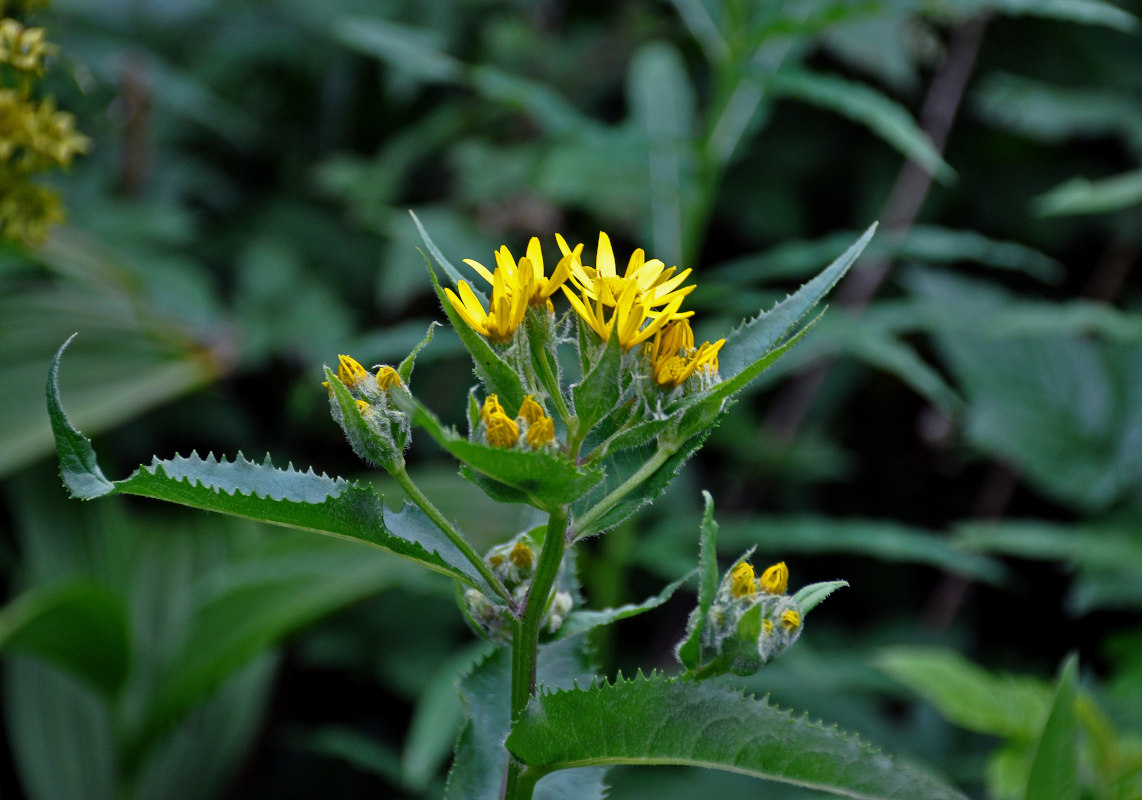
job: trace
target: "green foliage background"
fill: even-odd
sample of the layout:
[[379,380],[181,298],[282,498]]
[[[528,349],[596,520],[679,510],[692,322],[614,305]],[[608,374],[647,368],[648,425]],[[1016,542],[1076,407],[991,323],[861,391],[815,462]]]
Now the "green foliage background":
[[[540,235],[550,255],[555,230],[592,248],[600,227],[620,243],[695,269],[698,338],[716,338],[819,271],[876,218],[882,229],[813,332],[762,378],[766,388],[740,404],[655,507],[581,549],[581,573],[594,608],[641,600],[693,568],[703,487],[716,497],[724,558],[757,544],[761,559],[789,561],[796,583],[848,578],[791,653],[750,680],[750,690],[832,721],[949,777],[976,797],[1136,797],[1142,719],[1142,512],[1142,318],[1135,267],[1142,239],[1142,49],[1133,17],[1141,3],[997,1],[566,3],[469,0],[384,1],[59,0],[35,17],[62,50],[45,83],[95,145],[58,183],[71,219],[38,251],[0,251],[0,471],[4,475],[2,577],[13,600],[3,613],[5,739],[0,794],[33,797],[437,797],[462,713],[454,677],[483,655],[462,627],[449,582],[367,550],[120,498],[89,505],[67,501],[56,477],[42,391],[50,354],[78,330],[60,381],[70,415],[96,442],[108,474],[123,477],[154,454],[237,453],[371,482],[397,507],[400,488],[361,469],[328,417],[321,367],[345,351],[365,362],[398,362],[442,314],[424,270],[412,208],[453,263]],[[421,433],[409,466],[428,493],[487,546],[532,523],[456,478],[450,458]],[[610,673],[670,666],[694,595],[681,592],[660,608],[597,636],[597,657]],[[445,327],[417,360],[417,393],[446,424],[462,420],[472,377],[455,334]],[[707,796],[719,791],[798,797],[812,794],[697,770],[614,772],[614,798]],[[46,648],[27,632],[45,618],[64,642],[102,632],[96,686],[66,668],[83,646]],[[1076,762],[1053,781],[1035,747],[1044,729]]]

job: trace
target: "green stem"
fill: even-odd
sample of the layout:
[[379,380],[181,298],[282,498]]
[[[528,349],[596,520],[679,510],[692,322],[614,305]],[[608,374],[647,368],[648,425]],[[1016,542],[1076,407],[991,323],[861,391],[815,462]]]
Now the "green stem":
[[388,468],[390,473],[412,501],[418,506],[457,547],[475,568],[496,594],[504,600],[514,614],[517,610],[515,602],[511,595],[500,580],[471,545],[463,534],[443,514],[419,488],[412,480],[401,462]]
[[541,372],[540,379],[555,403],[557,412],[567,428],[570,437],[575,420],[567,406],[560,387],[549,360],[547,350],[544,348],[538,351],[538,360]]
[[[525,604],[523,615],[516,624],[512,641],[511,716],[513,722],[524,709],[535,691],[539,635],[543,617],[564,556],[567,540],[568,507],[564,506],[550,514],[542,550]],[[509,765],[504,797],[508,800],[530,800],[535,779],[528,780],[525,776],[525,767],[512,757]]]
[[677,452],[679,444],[672,441],[660,440],[658,448],[652,457],[641,466],[635,473],[588,511],[584,516],[577,520],[572,530],[571,541],[576,541],[582,536],[593,532],[593,526],[607,513],[611,510],[627,495],[651,476]]

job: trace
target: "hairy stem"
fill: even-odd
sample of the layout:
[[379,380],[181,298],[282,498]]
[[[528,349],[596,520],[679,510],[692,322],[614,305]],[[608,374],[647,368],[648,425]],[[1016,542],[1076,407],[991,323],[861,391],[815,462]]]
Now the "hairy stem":
[[641,466],[636,472],[593,507],[581,518],[577,520],[571,532],[571,541],[575,541],[592,532],[594,525],[632,491],[650,477],[676,453],[680,445],[672,440],[660,440],[658,448],[652,457]]
[[[565,553],[568,508],[564,506],[550,514],[543,545],[522,616],[516,623],[512,643],[511,716],[514,722],[535,692],[538,650],[538,639],[543,617]],[[524,778],[524,766],[512,758],[509,764],[504,796],[508,800],[529,800],[536,781]]]
[[455,545],[476,569],[496,594],[504,600],[514,614],[517,610],[515,601],[499,579],[491,570],[480,555],[475,551],[464,535],[443,514],[419,488],[412,480],[402,463],[389,468],[390,473],[410,498]]

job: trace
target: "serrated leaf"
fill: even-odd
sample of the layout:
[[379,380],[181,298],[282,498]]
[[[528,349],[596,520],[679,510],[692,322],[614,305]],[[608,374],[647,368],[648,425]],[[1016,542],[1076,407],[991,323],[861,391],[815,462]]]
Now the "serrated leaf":
[[397,369],[398,374],[405,385],[409,384],[415,364],[416,358],[423,349],[433,340],[435,328],[442,327],[440,323],[433,321],[429,323],[425,336],[411,351],[406,358],[402,360]]
[[849,586],[848,582],[844,580],[812,583],[801,588],[793,595],[793,599],[801,608],[803,615],[807,615],[810,611],[822,602],[831,594],[837,590]]
[[679,764],[725,770],[859,798],[923,800],[961,800],[963,795],[934,778],[893,762],[889,757],[852,736],[730,689],[653,675],[639,676],[633,680],[545,694],[529,703],[507,739],[507,749],[539,774],[573,767],[624,764],[644,765]]
[[98,690],[108,699],[115,696],[126,678],[130,660],[131,646],[126,607],[121,596],[100,585],[81,581],[60,584],[37,586],[19,595],[0,609],[0,651],[28,655],[47,661]]
[[572,387],[575,412],[582,430],[588,430],[613,410],[619,401],[621,393],[621,370],[622,354],[618,337],[613,335],[599,351],[598,356],[591,368],[579,383]]
[[693,576],[693,572],[669,584],[659,593],[637,604],[625,604],[618,607],[599,610],[581,610],[570,613],[554,638],[561,639],[569,638],[606,625],[641,614],[660,606],[672,597],[676,590],[689,580]]
[[188,457],[177,456],[169,460],[154,459],[150,465],[141,466],[122,481],[111,482],[102,474],[89,440],[73,427],[60,405],[57,378],[62,346],[53,359],[47,389],[49,413],[60,456],[62,479],[74,498],[85,499],[117,494],[132,494],[357,541],[417,562],[434,571],[487,591],[484,581],[451,541],[418,509],[407,504],[398,513],[386,508],[373,487],[307,471],[274,468],[269,460],[257,465],[239,454],[234,460],[218,460],[211,454],[204,460],[195,453]]
[[[572,502],[601,480],[604,474],[596,469],[578,467],[569,460],[548,452],[498,448],[471,442],[443,426],[431,411],[405,391],[395,389],[389,395],[399,407],[411,416],[413,424],[427,431],[436,442],[471,469],[499,483],[523,493],[534,504],[542,508],[549,508]],[[497,493],[493,490],[489,492],[494,498]]]
[[[426,257],[425,261],[435,291],[442,308],[457,334],[474,361],[477,376],[489,392],[497,393],[505,405],[518,409],[526,393],[518,373],[506,362],[500,356],[481,335],[472,329],[457,313],[441,287],[436,275]],[[430,241],[427,237],[427,233],[422,230],[427,245]],[[430,245],[430,250],[434,249],[435,245]]]
[[869,85],[830,75],[821,74],[798,69],[781,70],[772,80],[770,86],[775,93],[796,99],[837,113],[865,126],[915,164],[945,184],[955,182],[955,172],[944,160],[928,136],[905,107]]
[[976,732],[1030,741],[1038,734],[1048,711],[1049,695],[1047,688],[1041,681],[1014,676],[993,674],[949,650],[931,647],[903,647],[886,649],[876,657],[875,666],[920,695],[952,723]]
[[677,655],[681,663],[691,670],[697,669],[700,663],[700,644],[705,622],[717,591],[719,580],[717,557],[717,542],[718,524],[713,518],[714,506],[713,498],[708,491],[703,490],[704,508],[703,518],[700,526],[699,559],[698,573],[699,577],[698,604],[691,613],[687,627],[687,637],[678,647]]
[[1049,712],[1036,746],[1026,791],[1026,800],[1078,800],[1081,793],[1079,770],[1079,731],[1075,705],[1077,689],[1078,657],[1073,653],[1067,659],[1061,671]]
[[[483,800],[498,797],[505,776],[509,755],[502,744],[510,729],[511,654],[509,648],[499,648],[460,679],[459,689],[468,719],[458,738],[445,796],[449,800]],[[587,667],[580,639],[566,639],[539,647],[537,673],[539,685],[550,688],[566,688],[592,680],[594,674]],[[537,787],[534,796],[538,800],[602,800],[604,793],[603,779],[604,769],[571,770],[546,780]]]
[[875,222],[858,240],[819,274],[768,312],[764,312],[736,329],[727,337],[726,344],[719,355],[720,372],[724,381],[728,382],[747,369],[752,369],[769,354],[817,302],[838,282],[857,259],[877,229]]

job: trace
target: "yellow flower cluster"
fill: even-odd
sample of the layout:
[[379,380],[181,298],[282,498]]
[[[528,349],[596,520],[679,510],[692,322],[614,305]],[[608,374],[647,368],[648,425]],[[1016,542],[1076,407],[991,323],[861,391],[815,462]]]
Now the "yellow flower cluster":
[[505,245],[495,252],[496,267],[493,271],[471,259],[464,260],[492,289],[487,309],[466,281],[459,281],[457,293],[445,288],[447,299],[466,324],[494,343],[509,343],[531,307],[553,311],[552,295],[561,288],[576,313],[605,342],[615,335],[624,351],[644,344],[655,383],[664,390],[678,387],[700,370],[715,376],[718,366],[717,355],[725,340],[694,347],[694,336],[687,320],[694,312],[681,310],[682,301],[697,287],[683,284],[692,272],[666,266],[660,259],[647,259],[643,249],[634,250],[622,275],[617,271],[615,255],[608,235],[600,232],[594,268],[583,263],[581,243],[572,249],[560,234],[555,237],[563,256],[549,277],[545,274],[539,241],[534,236],[528,243],[526,255],[516,261]]
[[490,446],[507,449],[515,447],[520,441],[520,426],[525,427],[524,442],[529,449],[537,450],[552,444],[555,439],[554,421],[544,411],[541,405],[530,395],[526,396],[521,404],[518,414],[513,418],[506,413],[495,394],[489,394],[481,408],[479,418],[484,427],[484,437]]
[[[342,354],[338,356],[339,363],[337,375],[339,380],[351,391],[358,389],[369,380],[370,376],[367,370],[351,356]],[[402,385],[399,373],[392,367],[382,364],[375,377],[377,386],[382,390],[388,390]],[[332,389],[327,381],[323,381],[321,385],[326,388],[332,397]],[[359,408],[362,401],[357,400]]]
[[55,46],[47,42],[44,29],[26,27],[14,18],[0,19],[0,63],[14,73],[17,85],[13,87],[0,85],[0,239],[8,239],[30,244],[42,241],[49,227],[63,219],[63,209],[58,196],[53,190],[29,180],[31,176],[69,165],[76,155],[87,151],[90,141],[75,130],[75,118],[67,112],[58,111],[50,98],[37,102],[31,96],[33,79],[43,75],[45,58],[56,52]]
[[780,562],[767,568],[760,578],[756,578],[753,566],[744,560],[735,566],[730,575],[730,594],[735,597],[752,597],[760,591],[772,595],[783,595],[787,588],[789,573],[785,562]]

